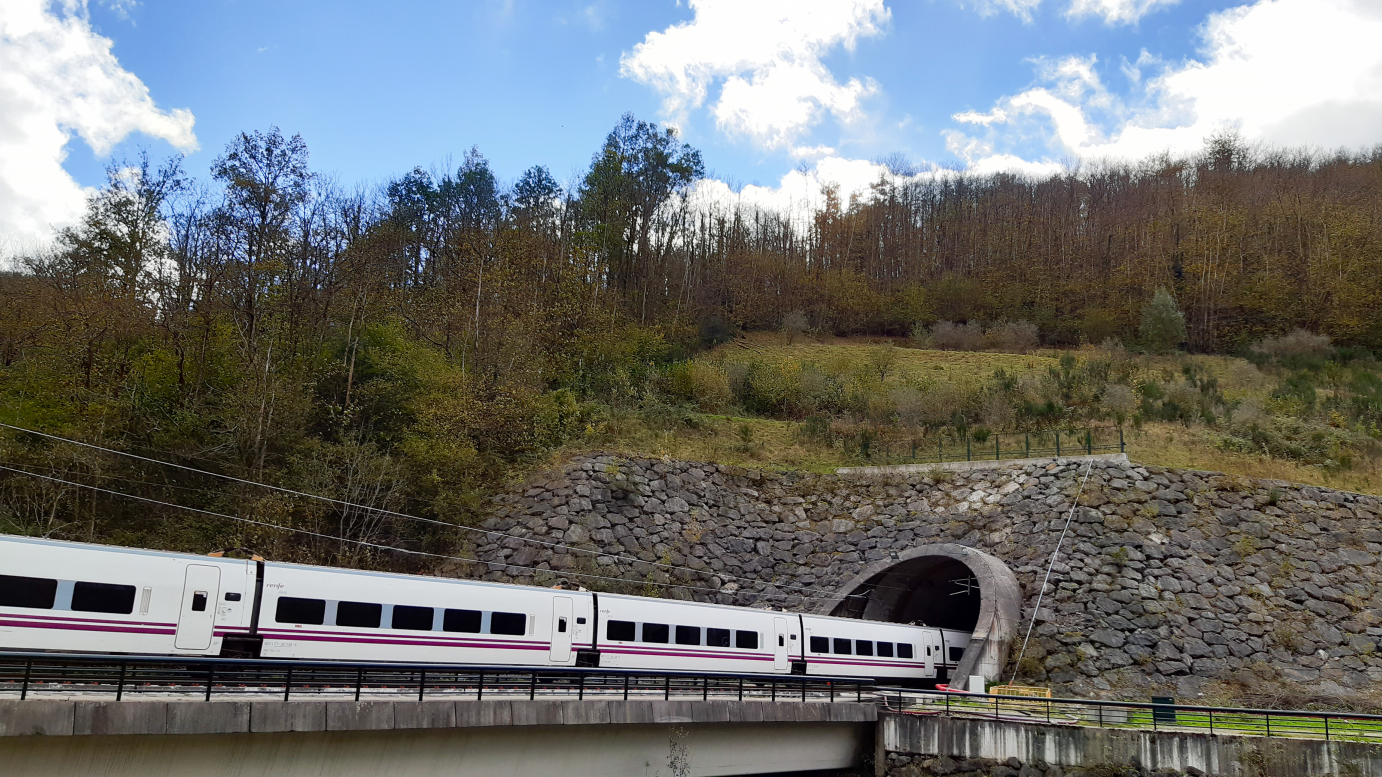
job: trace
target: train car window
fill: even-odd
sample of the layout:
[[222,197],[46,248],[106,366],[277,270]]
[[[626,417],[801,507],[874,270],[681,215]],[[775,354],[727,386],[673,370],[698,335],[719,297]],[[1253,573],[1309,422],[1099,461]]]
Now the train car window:
[[435,614],[433,608],[416,606],[394,605],[392,613],[391,628],[404,630],[431,631]]
[[701,645],[701,627],[680,626],[676,626],[675,631],[675,642],[679,645]]
[[366,628],[380,628],[382,615],[382,605],[375,603],[340,601],[338,604],[335,625],[343,627]]
[[642,623],[642,636],[641,641],[647,643],[655,643],[664,644],[669,642],[669,626],[666,624]]
[[749,631],[737,630],[735,633],[735,647],[742,649],[757,649],[759,646],[759,633],[755,631]]
[[206,611],[208,603],[208,595],[206,591],[196,591],[193,595],[191,610],[195,612],[202,612]]
[[290,597],[280,597],[277,601],[275,620],[280,623],[291,623],[315,625],[320,625],[324,623],[325,608],[326,602],[320,599],[310,599]]
[[810,639],[810,650],[814,653],[830,653],[829,638],[824,637],[812,636]]
[[909,643],[897,643],[897,657],[904,659],[913,659],[913,646]]
[[447,632],[470,633],[481,633],[482,615],[480,611],[457,609],[446,609],[443,618],[443,630]]
[[852,640],[848,639],[836,638],[833,641],[833,652],[836,654],[848,655],[852,653]]
[[75,582],[71,608],[75,611],[97,612],[116,614],[129,614],[133,612],[136,592],[136,586],[101,583]]
[[893,643],[882,641],[876,642],[876,652],[879,657],[893,657],[894,653],[893,648]]
[[635,641],[636,627],[635,623],[626,621],[612,620],[607,623],[607,639],[621,641]]
[[856,640],[855,649],[856,647],[856,654],[862,656],[873,656],[873,642],[868,640]]
[[0,575],[0,606],[39,609],[50,609],[54,606],[58,580],[5,575]]
[[963,658],[964,648],[952,646],[948,648],[949,654],[949,662],[958,662]]
[[726,648],[731,647],[731,633],[729,629],[711,628],[706,628],[706,645],[713,647],[721,647]]
[[526,614],[498,612],[492,612],[490,634],[523,636],[526,632],[528,618]]

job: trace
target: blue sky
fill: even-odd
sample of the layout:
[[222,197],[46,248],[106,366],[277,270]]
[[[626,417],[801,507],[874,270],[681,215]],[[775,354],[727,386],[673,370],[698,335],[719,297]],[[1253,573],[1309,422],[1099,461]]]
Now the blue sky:
[[19,243],[80,212],[80,192],[102,182],[104,165],[146,147],[156,156],[185,152],[187,170],[201,177],[236,132],[273,126],[305,137],[315,167],[347,185],[380,183],[413,167],[441,164],[476,146],[509,181],[531,164],[547,165],[559,180],[574,180],[622,112],[678,125],[728,192],[774,204],[793,186],[806,193],[829,179],[857,189],[878,173],[873,161],[900,152],[922,171],[940,165],[981,171],[1012,169],[1040,175],[1084,159],[1192,150],[1216,127],[1232,126],[1261,142],[1355,147],[1382,142],[1382,4],[1373,0],[919,0],[903,3],[880,0],[504,1],[393,3],[127,0],[123,2],[8,0],[0,10],[0,112],[14,119],[0,122],[0,230]]

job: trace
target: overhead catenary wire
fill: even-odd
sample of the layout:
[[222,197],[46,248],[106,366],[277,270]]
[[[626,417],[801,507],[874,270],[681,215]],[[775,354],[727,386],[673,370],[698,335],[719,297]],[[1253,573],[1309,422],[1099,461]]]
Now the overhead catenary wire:
[[1067,518],[1056,547],[1053,551],[1046,573],[1041,584],[1023,644],[1015,662],[1010,685],[1015,681],[1036,620],[1040,612],[1040,606],[1055,563],[1077,507],[1079,498],[1091,472],[1093,463],[1092,458],[1088,463],[1079,487],[1073,499]]
[[[197,474],[212,477],[301,497],[432,525],[478,533],[494,538],[515,539],[535,545],[619,560],[632,564],[645,564],[664,569],[685,571],[699,575],[750,583],[771,585],[781,590],[819,592],[829,590],[818,587],[782,584],[710,570],[699,570],[688,566],[649,561],[626,555],[577,547],[562,543],[527,537],[516,537],[507,533],[462,525],[446,521],[421,517],[384,508],[347,501],[205,470],[59,436],[6,423],[0,422],[0,427],[162,466],[173,467]],[[803,598],[830,599],[836,595],[807,597]]]
[[[276,524],[178,504],[99,487],[11,467],[0,465],[1,470],[138,501],[187,511],[209,516],[307,536],[409,555],[421,556],[487,565],[498,564],[506,567],[550,573],[556,577],[575,577],[625,583],[645,583],[647,581],[546,569],[503,562],[489,562],[465,557],[404,548],[361,540],[340,537],[310,530]],[[670,582],[661,585],[720,593],[720,589]]]

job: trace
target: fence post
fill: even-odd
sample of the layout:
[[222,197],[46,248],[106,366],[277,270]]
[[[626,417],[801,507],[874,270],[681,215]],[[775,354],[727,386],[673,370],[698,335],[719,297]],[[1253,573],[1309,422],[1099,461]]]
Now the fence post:
[[803,675],[802,682],[802,690],[801,697],[803,702],[807,701],[807,680]]
[[29,687],[32,667],[32,659],[27,659],[25,669],[21,692],[21,700],[25,700],[27,697],[27,692]]
[[363,668],[357,668],[357,680],[355,688],[355,697],[354,699],[357,703],[360,699],[363,682]]
[[1001,436],[997,434],[994,435],[995,443],[995,460],[1001,461],[1001,451],[1000,442]]
[[739,676],[738,681],[738,700],[741,701],[743,700],[743,678]]
[[1024,433],[1025,458],[1030,458],[1030,433]]
[[628,674],[625,674],[624,677],[623,700],[627,701],[629,696],[629,689],[630,679]]
[[771,701],[776,701],[776,681],[774,676],[771,682]]
[[1330,741],[1329,718],[1328,716],[1324,716],[1324,728],[1327,742]]
[[533,671],[530,676],[530,700],[535,699],[535,694],[537,683],[537,672]]
[[943,442],[938,436],[938,462],[944,462],[943,447]]
[[288,701],[290,693],[293,673],[293,666],[290,664],[287,668],[285,679],[284,702]]
[[1266,732],[1266,736],[1270,738],[1271,737],[1270,718],[1270,714],[1265,714]]
[[1124,438],[1124,432],[1122,427],[1120,424],[1119,429],[1119,443],[1120,453],[1126,453],[1126,448]]
[[670,700],[670,675],[666,675],[664,679],[664,700]]
[[1209,726],[1210,734],[1213,735],[1214,733],[1214,723],[1213,712],[1212,708],[1209,712]]
[[584,696],[584,684],[585,674],[583,673],[578,676],[578,700],[583,700]]
[[480,671],[478,674],[477,683],[477,701],[481,700],[483,695],[484,679],[484,672]]
[[968,433],[966,433],[966,462],[971,461],[971,439]]
[[[204,701],[211,701],[212,690],[214,679],[214,673],[215,665],[213,664],[208,666],[208,676]],[[122,681],[123,679],[123,661],[122,663]]]
[[1061,453],[1059,432],[1058,429],[1055,433],[1055,438],[1056,458],[1060,458]]
[[702,677],[703,695],[703,701],[708,700],[708,677],[703,675]]
[[1092,455],[1092,430],[1087,428],[1086,433],[1086,443],[1087,455]]
[[426,676],[426,671],[420,671],[419,692],[418,700],[420,703],[424,699]]
[[[116,700],[117,702],[122,700],[126,671],[126,662],[122,661],[120,665],[120,670],[118,679]],[[26,685],[27,683],[27,674],[26,676]]]
[[835,699],[835,694],[833,685],[833,681],[828,681],[827,684],[829,691],[829,699],[832,704]]

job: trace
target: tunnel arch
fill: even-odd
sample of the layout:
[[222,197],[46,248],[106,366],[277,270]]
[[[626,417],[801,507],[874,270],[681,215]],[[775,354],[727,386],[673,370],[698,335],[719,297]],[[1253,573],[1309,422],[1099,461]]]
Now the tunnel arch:
[[820,605],[818,613],[893,622],[923,622],[933,626],[971,631],[971,641],[954,673],[957,679],[979,674],[991,681],[998,680],[1015,637],[1022,608],[1022,590],[1013,572],[1003,561],[987,553],[958,544],[942,543],[917,547],[897,553],[894,557],[873,562],[840,588],[840,595]]

